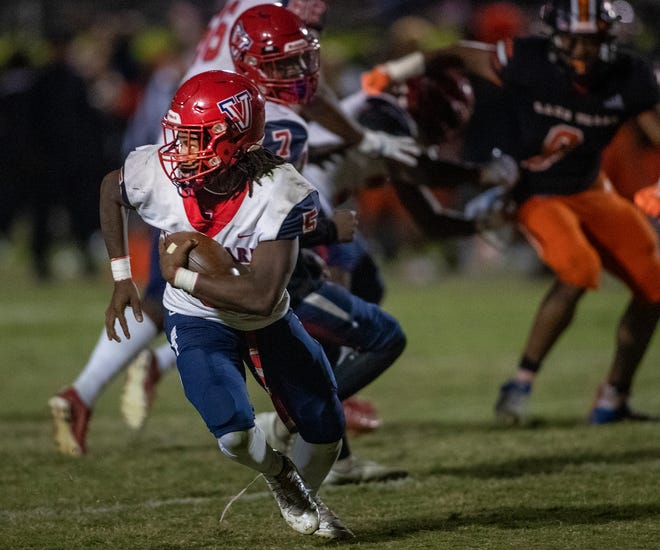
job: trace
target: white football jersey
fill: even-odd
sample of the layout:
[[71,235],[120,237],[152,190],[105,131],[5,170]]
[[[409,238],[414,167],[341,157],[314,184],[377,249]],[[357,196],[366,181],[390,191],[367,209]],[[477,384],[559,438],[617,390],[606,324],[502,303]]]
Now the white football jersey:
[[[217,241],[239,262],[249,264],[254,250],[260,242],[294,238],[315,228],[318,214],[318,196],[310,183],[288,163],[275,168],[271,175],[263,177],[254,183],[252,197],[246,192],[237,199],[224,204],[215,212],[201,216],[195,198],[182,198],[161,167],[157,145],[148,145],[137,149],[128,155],[122,170],[122,191],[126,200],[146,223],[166,233],[182,231],[200,231]],[[253,330],[267,326],[284,315],[289,308],[289,295],[285,291],[278,305],[268,318],[209,307],[188,293],[167,284],[162,302],[168,310],[178,313],[215,320],[240,330]]]
[[224,8],[213,16],[207,27],[205,35],[198,45],[195,58],[183,78],[182,82],[202,72],[213,70],[235,70],[229,47],[230,32],[235,22],[242,13],[255,6],[271,3],[277,3],[273,0],[228,0]]

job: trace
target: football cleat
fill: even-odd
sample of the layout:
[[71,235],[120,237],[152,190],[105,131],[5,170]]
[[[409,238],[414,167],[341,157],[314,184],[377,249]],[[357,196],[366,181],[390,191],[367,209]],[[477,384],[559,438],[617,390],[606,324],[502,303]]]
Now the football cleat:
[[48,403],[50,408],[54,434],[54,440],[58,451],[64,455],[78,457],[86,454],[86,436],[91,410],[82,400],[74,388],[69,387],[49,399]]
[[595,407],[590,411],[589,418],[589,423],[595,425],[615,423],[624,421],[643,422],[660,422],[660,417],[631,410],[627,403],[615,409],[611,409],[602,407]]
[[357,459],[353,455],[346,458],[337,460],[324,480],[324,484],[329,485],[336,485],[355,484],[388,481],[408,477],[408,472],[401,470],[389,468],[373,461]]
[[518,381],[513,379],[504,383],[500,388],[499,396],[495,406],[495,414],[498,421],[510,424],[517,424],[523,422],[527,414],[528,405],[531,394],[531,384],[528,382]]
[[595,425],[608,424],[626,421],[649,422],[656,422],[660,421],[660,417],[638,412],[631,410],[627,402],[627,395],[621,394],[613,387],[607,384],[602,384],[597,391],[596,397],[588,418],[589,424]]
[[279,507],[282,516],[288,525],[297,532],[304,534],[313,534],[319,529],[320,521],[317,505],[311,492],[306,486],[292,462],[286,457],[282,455],[283,469],[277,476],[263,476]]
[[343,523],[329,507],[316,495],[314,499],[319,515],[319,528],[312,534],[324,538],[338,540],[345,540],[354,538],[353,532],[347,527]]
[[282,429],[285,429],[276,412],[268,412],[266,413],[260,413],[255,416],[255,424],[263,431],[266,436],[266,440],[271,447],[283,454],[288,455],[290,450],[293,439],[293,434],[287,433],[283,438],[280,434],[280,430],[277,429],[278,423]]
[[144,426],[156,394],[156,387],[161,377],[154,353],[148,349],[139,353],[127,369],[127,375],[121,398],[120,410],[127,425],[133,429],[138,430]]
[[378,416],[374,406],[370,401],[353,396],[346,399],[342,402],[346,425],[346,431],[354,435],[358,435],[372,432],[379,428],[382,424],[381,420]]

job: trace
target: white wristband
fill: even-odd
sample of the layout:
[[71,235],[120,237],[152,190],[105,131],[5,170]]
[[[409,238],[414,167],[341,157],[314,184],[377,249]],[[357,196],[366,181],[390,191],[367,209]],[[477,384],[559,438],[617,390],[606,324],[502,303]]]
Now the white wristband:
[[192,293],[198,278],[199,274],[185,268],[179,267],[175,273],[175,276],[173,286],[177,288],[181,289],[189,293]]
[[387,73],[394,82],[402,82],[410,78],[422,75],[425,70],[425,62],[423,52],[415,52],[413,53],[398,59],[389,61],[384,64]]
[[130,279],[132,278],[130,262],[130,256],[123,256],[125,257],[112,258],[110,263],[113,278],[116,282]]

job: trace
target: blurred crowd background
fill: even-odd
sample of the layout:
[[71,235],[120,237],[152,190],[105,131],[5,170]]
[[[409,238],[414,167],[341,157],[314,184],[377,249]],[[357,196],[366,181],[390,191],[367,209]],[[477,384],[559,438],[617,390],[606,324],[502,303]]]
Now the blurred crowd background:
[[[98,233],[98,187],[104,174],[120,166],[127,152],[135,146],[156,140],[154,125],[145,122],[151,116],[138,106],[147,94],[161,95],[161,102],[150,102],[157,110],[182,73],[212,14],[223,7],[224,1],[180,0],[107,0],[102,3],[91,0],[24,0],[0,4],[0,132],[3,144],[0,156],[3,196],[0,202],[0,261],[4,267],[23,262],[38,281],[98,274],[107,270],[107,257]],[[322,38],[322,62],[326,76],[341,98],[358,89],[360,72],[382,61],[417,49],[441,47],[463,37],[492,42],[504,36],[540,32],[538,13],[540,2],[504,2],[457,0],[333,0]],[[408,278],[434,277],[439,269],[471,270],[506,265],[534,272],[534,256],[522,250],[518,261],[514,247],[506,253],[478,240],[441,244],[426,244],[387,188],[358,195],[362,227],[385,263],[403,259]],[[620,38],[658,62],[660,58],[660,1],[640,0],[633,2],[636,17]],[[146,274],[145,234],[138,225],[131,232],[134,272]]]

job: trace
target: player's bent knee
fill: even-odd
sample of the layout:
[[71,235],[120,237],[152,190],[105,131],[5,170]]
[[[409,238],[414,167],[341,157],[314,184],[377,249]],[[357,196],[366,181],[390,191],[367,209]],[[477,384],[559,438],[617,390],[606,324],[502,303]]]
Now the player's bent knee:
[[649,265],[647,269],[642,272],[636,274],[630,286],[638,297],[647,303],[652,306],[660,304],[660,262],[655,262]]
[[208,428],[217,438],[227,433],[248,429],[254,426],[254,415],[250,402],[240,394],[234,394],[226,387],[215,383],[202,393],[186,394],[189,399],[201,415]]
[[379,330],[370,346],[364,346],[365,351],[392,350],[400,350],[399,353],[405,348],[406,342],[406,337],[400,324],[395,318],[383,311],[381,311],[378,324]]
[[578,258],[574,258],[565,265],[555,270],[557,275],[562,282],[581,288],[588,289],[598,289],[602,265],[596,255],[584,255]]
[[407,344],[407,338],[401,327],[397,321],[397,325],[393,333],[391,340],[392,344],[390,345],[397,350],[399,354],[404,350]]
[[593,290],[598,288],[599,284],[599,277],[586,273],[579,274],[572,274],[568,276],[559,276],[560,280],[565,283],[576,287]]
[[303,411],[302,416],[306,421],[296,423],[301,436],[306,442],[317,444],[327,444],[335,442],[339,440],[343,437],[345,430],[345,422],[343,410],[341,403],[337,397],[332,400],[327,402],[321,407],[316,407],[312,410],[307,410]]
[[660,308],[660,288],[657,288],[657,284],[652,286],[642,287],[635,289],[635,296],[640,300],[645,303],[650,307],[654,307]]
[[[380,356],[382,357],[381,362],[385,368],[392,364],[403,352],[407,343],[407,338],[405,334],[398,323],[396,325],[388,335],[384,346],[379,352]],[[381,372],[386,369],[382,368]]]

